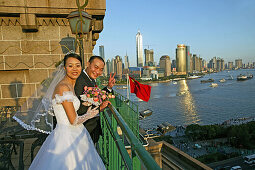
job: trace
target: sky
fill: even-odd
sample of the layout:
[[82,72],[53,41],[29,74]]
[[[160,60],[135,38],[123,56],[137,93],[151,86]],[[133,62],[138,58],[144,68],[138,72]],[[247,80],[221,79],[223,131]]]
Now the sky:
[[103,44],[105,51],[105,56],[106,60],[114,57],[119,54],[123,59],[127,52],[131,66],[136,66],[136,35],[139,29],[143,37],[143,48],[149,48],[154,50],[154,61],[158,63],[161,55],[169,55],[171,60],[175,59],[175,51],[178,44],[190,45],[190,53],[199,55],[208,62],[214,56],[222,58],[227,62],[234,61],[239,58],[243,59],[243,63],[255,62],[255,0],[106,0],[106,12],[104,20],[104,28],[100,35],[93,52],[94,54],[99,55],[99,46]]

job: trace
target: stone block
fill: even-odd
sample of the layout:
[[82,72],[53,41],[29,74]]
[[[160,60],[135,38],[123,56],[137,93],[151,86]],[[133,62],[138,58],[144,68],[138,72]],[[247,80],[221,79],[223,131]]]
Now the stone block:
[[93,41],[97,41],[99,38],[99,33],[93,33],[92,35],[92,39]]
[[20,43],[20,41],[0,41],[0,54],[5,55],[21,54]]
[[2,29],[3,31],[3,26],[0,26],[0,40],[3,40],[3,36]]
[[[43,0],[37,1],[29,0],[31,1],[27,1],[27,6],[30,7],[40,7],[51,8],[49,7],[54,8],[77,8],[76,2],[72,0]],[[80,0],[80,4],[84,3],[84,0]]]
[[16,105],[21,106],[23,105],[23,103],[27,100],[24,98],[20,98],[16,99],[12,98],[14,99],[0,99],[0,106],[18,106]]
[[4,59],[2,55],[0,55],[0,70],[4,70]]
[[22,54],[50,54],[49,43],[49,41],[21,41]]
[[18,97],[28,97],[32,96],[35,91],[36,88],[36,84],[17,84],[17,89]]
[[55,64],[60,61],[60,55],[36,55],[34,56],[35,68],[54,68],[55,70]]
[[25,5],[24,2],[26,1],[16,0],[10,0],[12,1],[6,0],[1,0],[1,6],[24,6]]
[[21,32],[23,31],[22,30],[20,26],[15,26],[9,25],[11,26],[2,26],[3,40],[20,40],[22,36],[22,34],[25,34]]
[[23,30],[30,32],[30,30],[34,30],[32,31],[38,30],[36,19],[36,15],[34,14],[28,13],[22,14],[21,12],[20,17],[20,23]]
[[48,78],[48,70],[46,69],[32,69],[34,70],[30,70],[29,73],[29,77],[30,83],[34,83],[41,82],[47,78]]
[[68,36],[69,34],[70,37],[74,37],[75,39],[75,35],[73,35],[71,31],[70,26],[60,26],[60,40],[63,38]]
[[51,53],[54,54],[63,54],[60,43],[59,42],[61,41],[50,41],[50,45]]
[[17,90],[17,85],[15,84],[12,84],[8,85],[1,85],[2,98],[16,98],[18,97]]
[[33,68],[33,55],[21,55],[17,56],[7,56],[3,57],[5,58],[5,68],[6,70],[19,69],[26,69]]
[[59,34],[60,36],[59,31],[59,26],[41,26],[38,28],[38,32],[34,33],[33,34],[33,40],[58,40],[60,39]]
[[0,71],[0,84],[8,84],[25,83],[27,81],[28,75],[28,70],[18,70],[14,71]]
[[103,20],[93,20],[93,24],[92,28],[93,32],[100,33],[103,29]]

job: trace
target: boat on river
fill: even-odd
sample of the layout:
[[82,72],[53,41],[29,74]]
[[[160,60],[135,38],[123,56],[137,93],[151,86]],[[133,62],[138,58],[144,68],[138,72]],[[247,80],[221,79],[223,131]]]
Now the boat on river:
[[240,75],[237,76],[237,81],[243,81],[248,79],[249,78],[245,75],[240,74]]
[[211,83],[210,87],[217,87],[219,85],[216,83]]
[[247,77],[247,79],[252,79],[253,78],[253,74],[248,74]]
[[201,84],[202,83],[214,82],[214,79],[210,78],[207,80],[201,80]]
[[220,79],[219,82],[224,83],[226,81],[223,77],[223,79]]
[[186,78],[188,79],[197,79],[202,77],[200,76],[192,75],[194,76],[190,76]]

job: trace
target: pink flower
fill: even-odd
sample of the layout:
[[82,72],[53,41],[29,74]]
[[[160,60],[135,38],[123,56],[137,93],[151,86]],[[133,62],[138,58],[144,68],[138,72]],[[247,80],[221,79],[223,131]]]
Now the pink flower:
[[106,95],[102,95],[102,99],[104,100],[108,97]]
[[84,89],[85,92],[87,90],[87,86],[85,86]]
[[87,97],[90,98],[90,94],[87,94]]
[[112,98],[115,98],[115,95],[112,95]]
[[96,102],[99,101],[99,98],[96,97],[92,99]]
[[88,87],[88,90],[91,91],[94,89],[92,87]]

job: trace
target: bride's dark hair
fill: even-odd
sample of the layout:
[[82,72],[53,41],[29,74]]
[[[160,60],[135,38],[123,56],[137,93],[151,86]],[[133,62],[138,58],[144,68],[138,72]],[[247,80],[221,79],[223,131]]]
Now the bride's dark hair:
[[68,58],[74,58],[79,60],[82,65],[82,60],[80,56],[78,54],[72,53],[68,53],[70,54],[65,55],[64,60],[64,66],[66,66],[66,62]]

